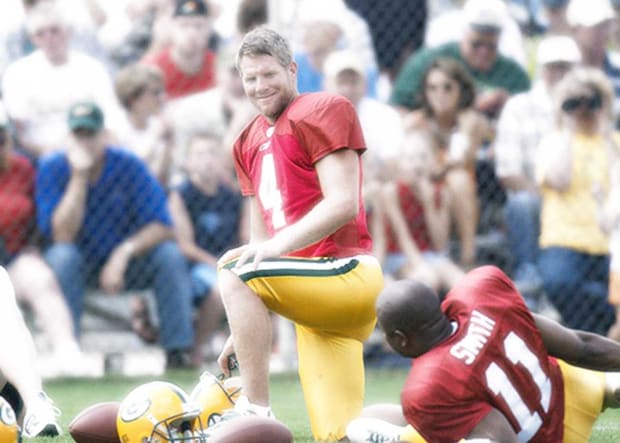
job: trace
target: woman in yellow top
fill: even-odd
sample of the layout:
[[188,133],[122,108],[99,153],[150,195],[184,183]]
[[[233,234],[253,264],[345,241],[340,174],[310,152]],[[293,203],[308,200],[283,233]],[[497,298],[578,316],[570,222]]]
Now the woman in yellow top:
[[605,334],[614,321],[615,312],[606,299],[609,275],[609,238],[600,228],[597,218],[597,208],[594,190],[606,191],[609,187],[610,169],[618,154],[618,134],[613,133],[613,93],[612,86],[600,70],[592,68],[577,68],[566,76],[556,87],[554,95],[555,102],[556,128],[542,139],[538,149],[537,180],[541,188],[542,204],[539,266],[546,294],[561,314],[564,322],[569,327]]

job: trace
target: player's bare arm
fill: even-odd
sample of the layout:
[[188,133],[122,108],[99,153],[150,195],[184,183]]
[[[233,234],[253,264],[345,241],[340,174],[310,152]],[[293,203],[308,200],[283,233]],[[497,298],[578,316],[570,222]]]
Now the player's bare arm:
[[544,343],[550,355],[561,359],[573,365],[585,368],[602,371],[620,371],[620,344],[612,340],[597,334],[569,329],[543,316],[533,314]]
[[237,266],[244,265],[252,256],[255,265],[267,257],[276,257],[312,244],[331,234],[358,215],[359,207],[358,203],[359,175],[359,156],[354,150],[342,149],[326,156],[317,162],[315,166],[319,177],[323,198],[316,206],[297,222],[286,227],[280,231],[272,238],[262,242],[251,243],[226,253],[220,261],[224,262],[239,257]]

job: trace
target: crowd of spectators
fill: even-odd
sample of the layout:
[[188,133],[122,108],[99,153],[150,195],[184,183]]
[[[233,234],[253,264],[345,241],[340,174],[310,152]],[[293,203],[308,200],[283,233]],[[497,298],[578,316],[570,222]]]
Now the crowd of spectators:
[[[216,260],[226,249],[247,241],[247,214],[237,187],[230,149],[235,136],[256,113],[245,96],[236,70],[235,51],[241,35],[254,27],[266,23],[289,35],[293,44],[300,93],[323,90],[347,97],[356,107],[366,139],[364,198],[377,255],[388,278],[419,277],[442,294],[470,268],[489,261],[500,266],[513,277],[531,309],[557,314],[568,326],[620,338],[616,309],[620,304],[620,257],[617,197],[620,188],[617,128],[620,121],[620,2],[613,0],[470,0],[386,1],[376,8],[371,0],[281,0],[275,10],[267,0],[123,0],[4,0],[0,7],[0,72],[2,108],[0,114],[0,254],[15,284],[18,300],[30,307],[59,355],[78,355],[84,297],[92,287],[113,293],[152,287],[157,306],[155,323],[139,295],[132,301],[134,331],[147,342],[159,342],[166,352],[168,368],[201,366],[214,331],[225,326],[216,280]],[[501,255],[483,253],[481,237],[494,232]]]

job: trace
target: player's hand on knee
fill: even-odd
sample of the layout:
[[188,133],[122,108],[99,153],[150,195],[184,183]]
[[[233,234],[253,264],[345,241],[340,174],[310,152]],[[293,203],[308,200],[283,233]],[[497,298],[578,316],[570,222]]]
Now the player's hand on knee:
[[227,377],[229,377],[232,369],[236,368],[236,362],[234,346],[232,335],[230,335],[226,341],[224,345],[223,349],[217,359],[217,363],[221,370],[223,374]]

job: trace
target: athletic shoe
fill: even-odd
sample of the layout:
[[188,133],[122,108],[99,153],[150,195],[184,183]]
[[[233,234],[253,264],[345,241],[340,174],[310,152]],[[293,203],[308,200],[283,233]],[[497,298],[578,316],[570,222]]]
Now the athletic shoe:
[[359,418],[350,422],[346,429],[346,433],[351,443],[381,443],[396,442],[400,440],[400,433],[404,427],[395,425],[383,420],[372,418]]
[[54,406],[52,401],[44,392],[40,392],[36,400],[33,404],[29,404],[25,415],[23,426],[23,435],[28,438],[39,437],[52,437],[61,435],[62,431],[57,421],[57,417],[60,416],[60,410]]

